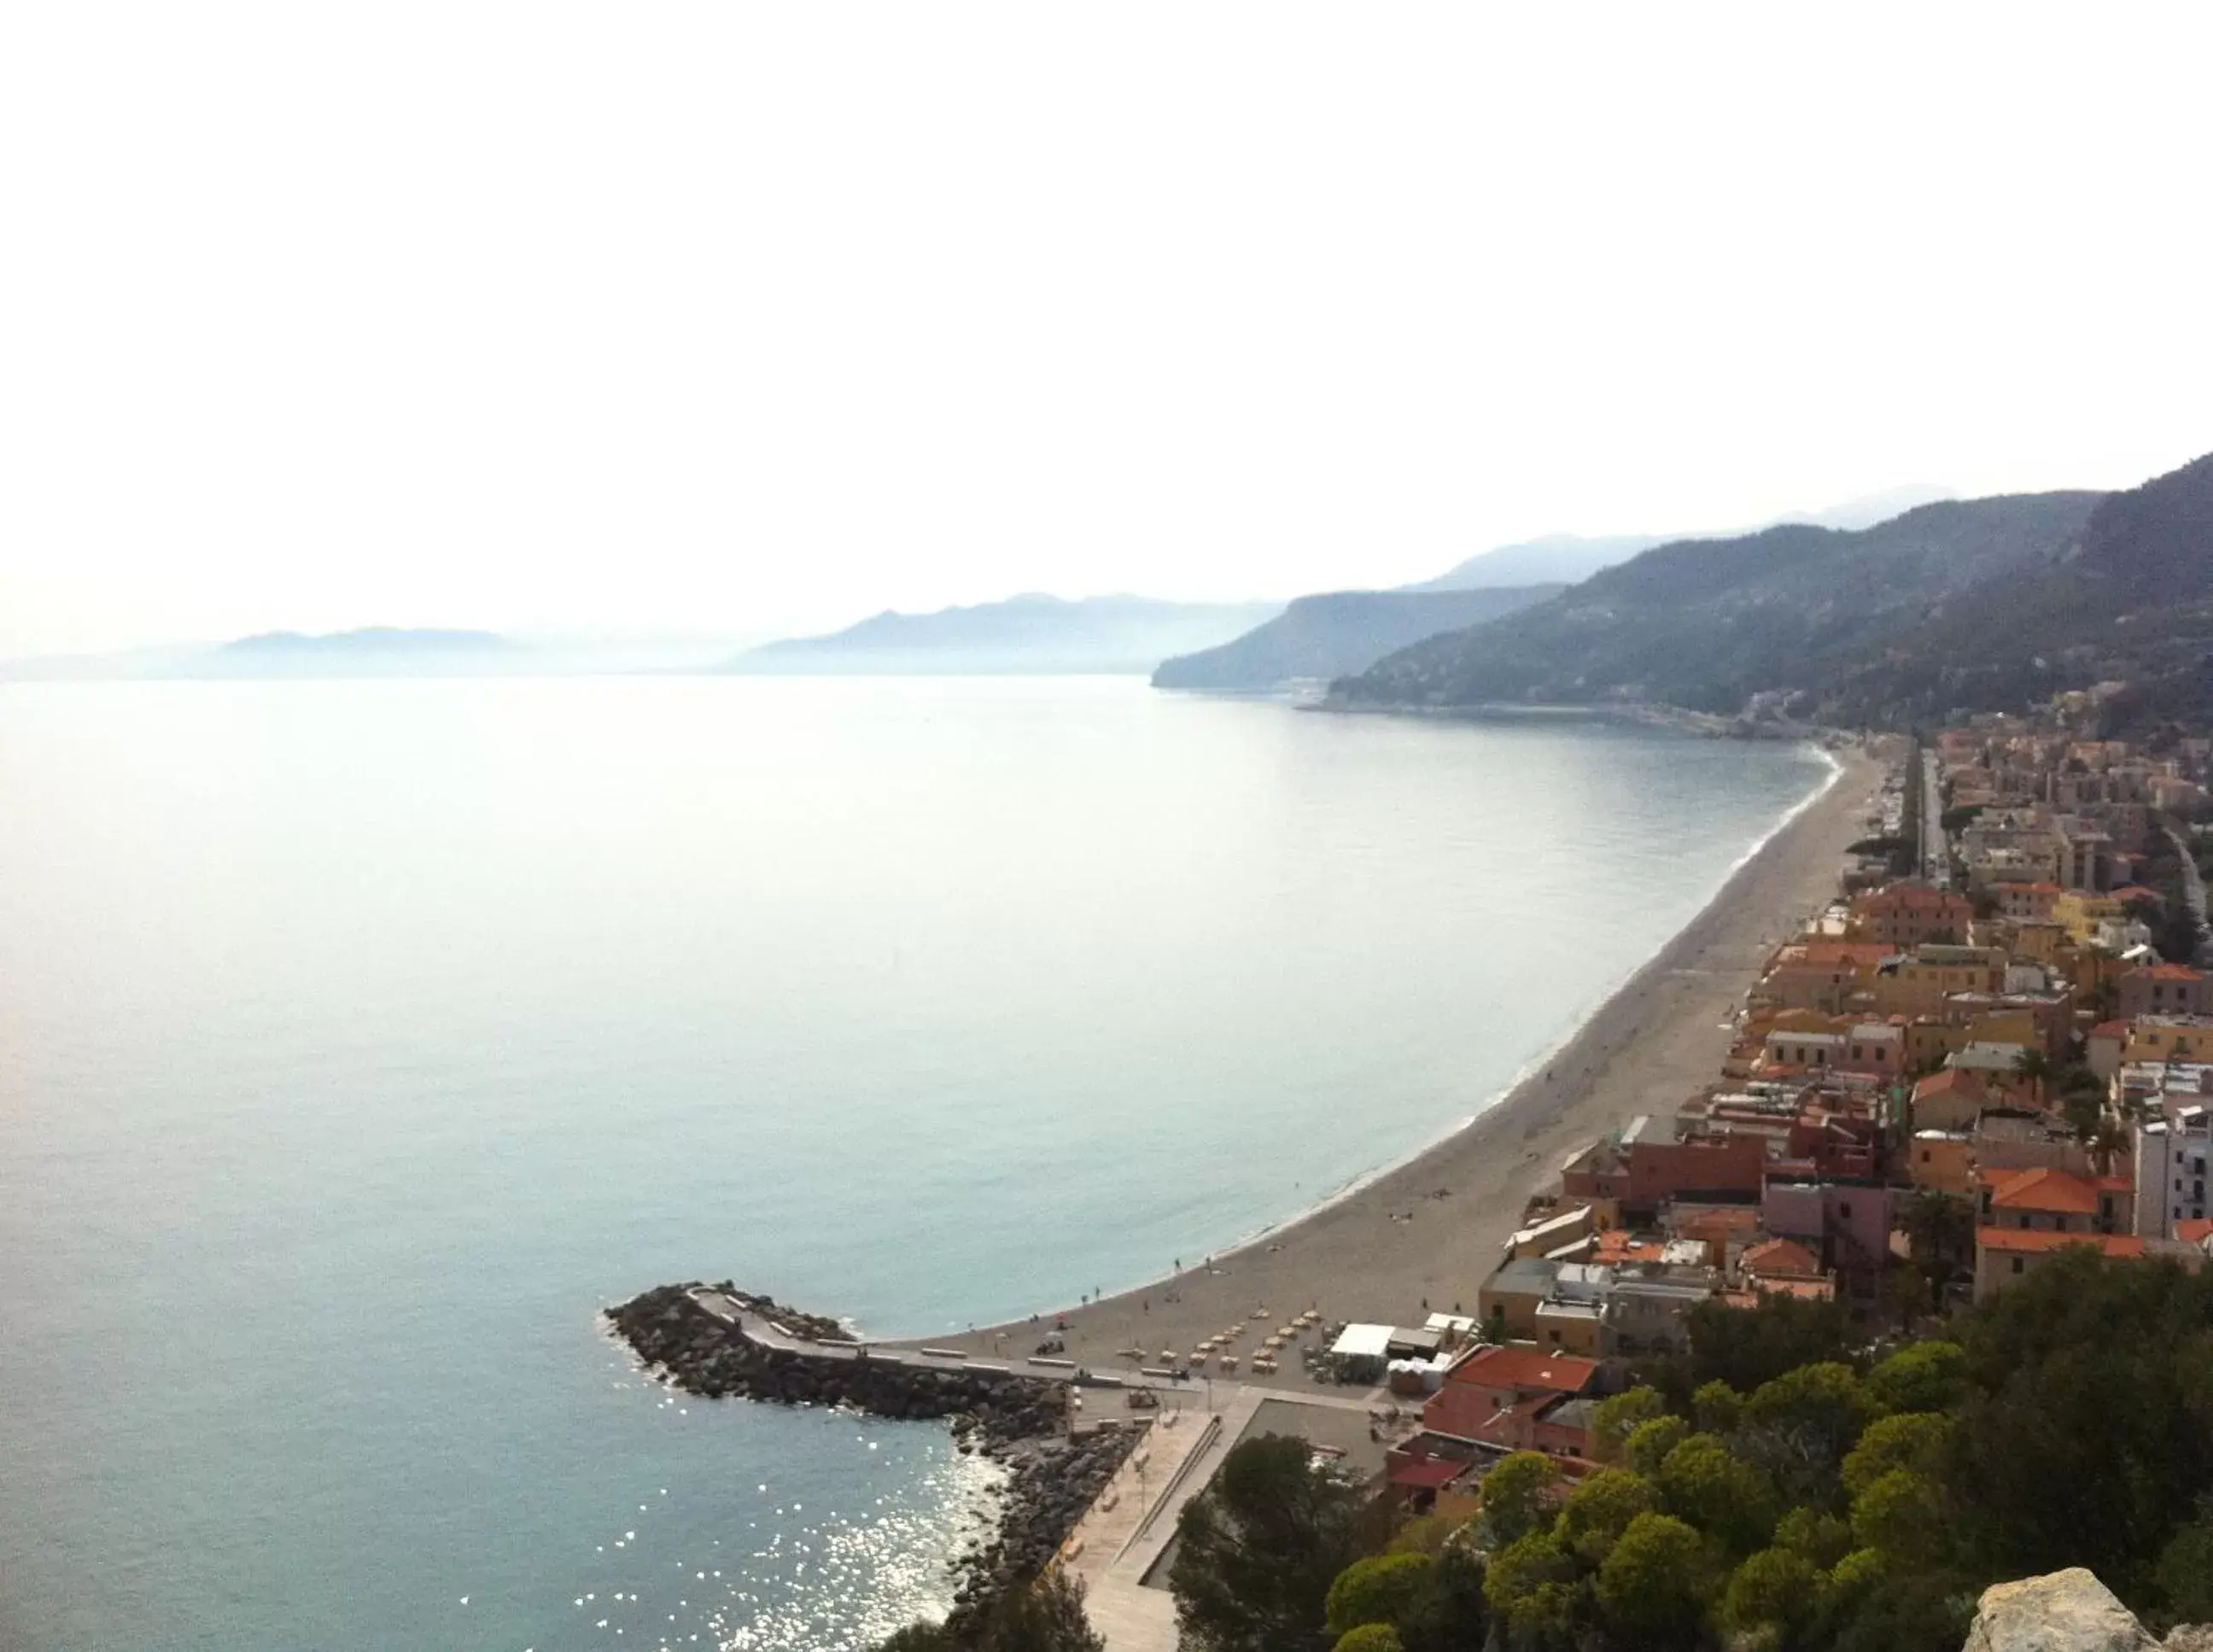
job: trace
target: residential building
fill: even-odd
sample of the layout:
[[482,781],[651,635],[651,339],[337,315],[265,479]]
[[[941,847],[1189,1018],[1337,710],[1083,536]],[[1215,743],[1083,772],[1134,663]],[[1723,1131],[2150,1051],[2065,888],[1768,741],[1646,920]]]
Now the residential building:
[[2164,1115],[2142,1122],[2134,1128],[2131,1156],[2135,1202],[2133,1232],[2145,1238],[2174,1238],[2181,1223],[2204,1220],[2208,1216],[2207,1163],[2213,1152],[2213,1109],[2195,1104],[2179,1106]]
[[1484,1346],[1453,1366],[1424,1409],[1424,1424],[1428,1432],[1471,1442],[1493,1452],[1533,1450],[1578,1460],[1588,1459],[1588,1407],[1561,1416],[1562,1408],[1578,1398],[1601,1393],[1601,1367],[1597,1361],[1528,1348]]

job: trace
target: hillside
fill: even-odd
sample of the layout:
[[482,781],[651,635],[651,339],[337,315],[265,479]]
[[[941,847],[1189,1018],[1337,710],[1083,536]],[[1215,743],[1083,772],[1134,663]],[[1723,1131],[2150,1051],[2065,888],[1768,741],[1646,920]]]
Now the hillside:
[[1777,693],[1795,715],[1872,722],[1898,721],[1942,692],[1911,680],[1914,643],[1942,622],[1968,661],[1999,645],[1982,628],[2002,599],[2040,583],[2082,548],[2100,494],[2067,492],[1931,503],[1857,532],[1791,524],[1729,539],[1680,541],[1653,549],[1512,619],[1427,639],[1335,686],[1334,697],[1346,705],[1661,702],[1724,715],[1742,711],[1756,695]]
[[1399,588],[1407,592],[1436,592],[1575,583],[1669,539],[1667,535],[1581,536],[1564,533],[1498,546],[1469,558],[1436,578]]
[[1829,695],[1839,710],[1867,722],[1906,711],[1929,716],[1954,709],[1999,710],[2103,684],[2131,684],[2102,709],[2104,733],[2126,736],[2160,719],[2213,718],[2213,454],[2098,503],[2072,553],[2023,577],[1992,581],[1932,610],[1887,653],[1842,677]]
[[[1725,529],[1719,532],[1597,536],[1553,534],[1497,547],[1470,558],[1432,580],[1399,588],[1412,591],[1455,590],[1578,582],[1661,545],[1686,539],[1728,537],[1758,529]],[[1759,527],[1795,524],[1855,530],[1870,527],[1917,507],[1951,497],[1949,491],[1930,484],[1911,484],[1859,497],[1833,505],[1764,521]]]
[[1364,670],[1387,655],[1430,636],[1498,619],[1557,595],[1565,586],[1553,583],[1525,588],[1337,593],[1298,598],[1279,615],[1223,646],[1167,660],[1152,675],[1155,687],[1224,691],[1266,691],[1301,678],[1327,680]]
[[1069,600],[1046,595],[1022,595],[1007,600],[915,615],[886,612],[831,636],[775,642],[728,661],[724,669],[745,673],[839,674],[1149,673],[1164,659],[1219,645],[1277,615],[1281,604],[1180,604],[1125,595]]

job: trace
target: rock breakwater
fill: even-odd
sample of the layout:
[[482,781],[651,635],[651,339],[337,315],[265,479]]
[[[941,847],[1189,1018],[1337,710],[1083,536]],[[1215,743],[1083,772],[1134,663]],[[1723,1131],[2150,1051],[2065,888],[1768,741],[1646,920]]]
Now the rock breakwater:
[[[729,1281],[709,1288],[695,1283],[655,1287],[606,1312],[610,1326],[660,1380],[704,1398],[738,1397],[782,1404],[838,1405],[889,1418],[948,1421],[963,1453],[978,1453],[1003,1463],[1009,1472],[996,1538],[955,1559],[956,1604],[947,1622],[956,1632],[979,1618],[1001,1593],[1032,1582],[1052,1558],[1135,1445],[1142,1427],[1102,1428],[1070,1436],[1069,1383],[996,1370],[921,1366],[891,1357],[869,1357],[838,1322],[738,1290]],[[741,1320],[748,1316],[781,1341],[814,1344],[811,1347],[784,1346],[750,1333]],[[710,1291],[736,1311],[732,1317],[710,1310],[695,1294]]]

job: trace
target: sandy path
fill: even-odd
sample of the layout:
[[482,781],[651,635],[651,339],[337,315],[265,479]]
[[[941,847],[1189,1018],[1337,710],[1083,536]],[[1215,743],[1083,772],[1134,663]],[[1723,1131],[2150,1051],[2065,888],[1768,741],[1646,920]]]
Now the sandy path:
[[[1311,1303],[1329,1318],[1420,1325],[1425,1309],[1473,1311],[1477,1288],[1492,1270],[1530,1195],[1548,1185],[1573,1151],[1641,1113],[1667,1113],[1716,1077],[1732,1039],[1727,1024],[1773,946],[1836,893],[1844,849],[1857,838],[1884,770],[1873,757],[1839,753],[1843,772],[1829,789],[1748,861],[1698,917],[1599,1009],[1551,1064],[1460,1131],[1379,1180],[1237,1251],[1215,1256],[1212,1273],[1192,1267],[1177,1277],[1064,1312],[1069,1357],[1103,1370],[1125,1369],[1119,1349],[1183,1350],[1265,1305],[1279,1320]],[[1027,1321],[932,1342],[1005,1356],[1028,1354],[1040,1330]],[[1303,1387],[1295,1353],[1288,1350],[1281,1383]],[[1256,1326],[1238,1345],[1248,1356],[1261,1330]]]

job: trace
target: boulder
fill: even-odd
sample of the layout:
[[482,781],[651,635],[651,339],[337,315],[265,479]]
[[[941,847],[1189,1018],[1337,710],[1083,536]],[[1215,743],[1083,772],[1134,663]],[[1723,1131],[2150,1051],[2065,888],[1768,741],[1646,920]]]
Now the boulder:
[[2146,1631],[2131,1612],[2087,1568],[2072,1569],[1992,1587],[1984,1592],[1962,1652],[2159,1652],[2160,1642]]

